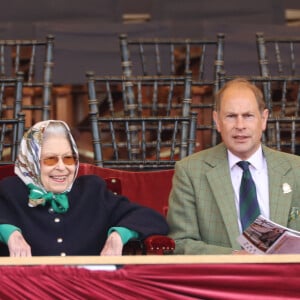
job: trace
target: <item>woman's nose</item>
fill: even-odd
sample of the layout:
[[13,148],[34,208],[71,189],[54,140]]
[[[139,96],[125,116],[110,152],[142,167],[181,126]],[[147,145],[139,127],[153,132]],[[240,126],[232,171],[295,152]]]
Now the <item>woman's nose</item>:
[[64,169],[65,167],[65,165],[63,161],[62,157],[59,157],[59,159],[56,166],[57,169]]

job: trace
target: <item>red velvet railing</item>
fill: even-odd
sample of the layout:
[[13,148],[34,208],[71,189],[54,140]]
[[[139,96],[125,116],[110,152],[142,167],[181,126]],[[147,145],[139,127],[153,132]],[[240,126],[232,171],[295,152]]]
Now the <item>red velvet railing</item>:
[[93,271],[73,266],[0,266],[0,299],[41,299],[45,300],[50,299],[127,299],[161,299],[184,300],[188,299],[241,300],[245,299],[266,300],[299,299],[300,295],[299,283],[300,263],[291,264],[287,263],[259,264],[248,263],[242,264],[227,263],[207,264],[135,265],[127,265],[114,271]]

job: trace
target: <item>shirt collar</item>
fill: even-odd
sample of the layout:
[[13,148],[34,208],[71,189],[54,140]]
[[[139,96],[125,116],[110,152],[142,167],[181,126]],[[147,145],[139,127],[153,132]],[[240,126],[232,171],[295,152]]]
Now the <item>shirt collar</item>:
[[[247,160],[255,169],[260,170],[264,168],[264,162],[265,160],[262,149],[262,146],[260,145],[256,152],[248,159]],[[229,150],[227,149],[229,165],[230,169],[231,169],[235,166],[237,162],[241,161],[241,159],[235,155]]]

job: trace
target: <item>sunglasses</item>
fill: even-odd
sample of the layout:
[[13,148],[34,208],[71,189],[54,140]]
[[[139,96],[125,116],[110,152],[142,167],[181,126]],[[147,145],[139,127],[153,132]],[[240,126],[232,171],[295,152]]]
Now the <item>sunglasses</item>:
[[[44,165],[50,166],[54,166],[55,165],[59,162],[59,158],[60,156],[51,156],[41,159]],[[62,160],[65,165],[73,165],[77,163],[77,157],[73,155],[68,155],[66,156],[62,156],[61,157]]]

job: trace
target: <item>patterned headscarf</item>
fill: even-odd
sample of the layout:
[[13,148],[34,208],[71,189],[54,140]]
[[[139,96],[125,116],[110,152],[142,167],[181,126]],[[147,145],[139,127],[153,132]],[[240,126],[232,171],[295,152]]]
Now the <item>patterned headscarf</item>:
[[42,199],[36,199],[35,204],[29,199],[29,205],[32,206],[36,206],[40,204],[45,205],[46,201],[50,202],[55,211],[60,212],[65,212],[68,208],[68,202],[65,193],[71,190],[74,181],[78,172],[79,165],[79,161],[77,162],[75,172],[74,179],[72,183],[63,194],[66,203],[64,208],[59,209],[60,203],[55,199],[60,197],[60,193],[55,195],[46,191],[41,181],[40,161],[41,153],[41,148],[43,143],[44,133],[50,123],[59,123],[63,125],[67,132],[73,153],[78,159],[78,149],[73,137],[68,126],[65,122],[56,120],[50,120],[37,123],[26,132],[23,137],[20,144],[19,151],[14,170],[16,175],[27,185],[30,190],[29,198],[32,196],[32,187],[35,188],[34,193],[40,193]]

